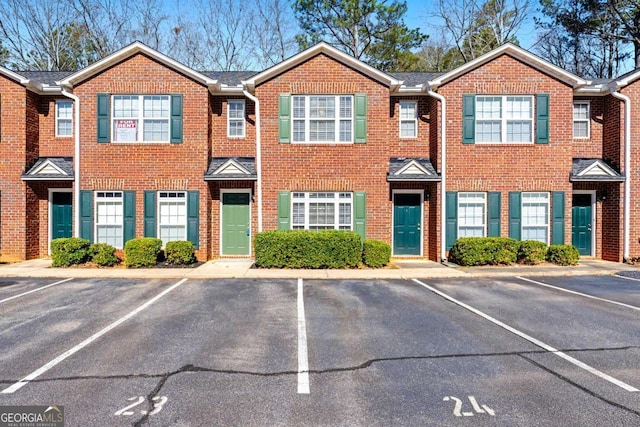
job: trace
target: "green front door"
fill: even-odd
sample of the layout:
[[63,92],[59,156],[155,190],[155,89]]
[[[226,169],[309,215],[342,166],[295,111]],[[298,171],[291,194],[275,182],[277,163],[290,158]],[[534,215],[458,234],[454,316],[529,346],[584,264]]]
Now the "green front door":
[[572,217],[572,243],[579,251],[580,255],[592,256],[592,211],[591,194],[573,194]]
[[399,193],[394,195],[393,252],[394,255],[421,255],[421,199],[420,194],[407,194]]
[[250,255],[250,195],[247,193],[222,193],[222,255]]
[[72,237],[72,192],[53,192],[52,194],[51,207],[51,239],[64,238]]

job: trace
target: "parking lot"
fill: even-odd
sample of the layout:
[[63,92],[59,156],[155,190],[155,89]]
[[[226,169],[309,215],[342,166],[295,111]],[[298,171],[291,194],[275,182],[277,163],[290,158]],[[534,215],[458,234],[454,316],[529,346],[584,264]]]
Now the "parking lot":
[[64,405],[66,426],[352,425],[589,425],[640,425],[640,282],[626,277],[604,276],[598,277],[420,279],[416,280],[178,279],[173,280],[0,278],[0,405]]

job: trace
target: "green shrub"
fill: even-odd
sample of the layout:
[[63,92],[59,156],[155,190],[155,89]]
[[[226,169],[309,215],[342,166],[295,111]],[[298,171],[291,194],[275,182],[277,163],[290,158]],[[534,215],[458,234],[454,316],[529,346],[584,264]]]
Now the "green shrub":
[[88,240],[79,238],[58,238],[51,241],[51,247],[52,267],[66,267],[77,264],[81,264],[85,262],[89,259],[89,248],[90,244]]
[[390,262],[391,252],[391,246],[384,242],[376,240],[365,240],[363,244],[363,253],[362,258],[365,265],[369,267],[377,268],[386,266]]
[[327,230],[319,231],[297,230],[280,230],[257,233],[254,239],[255,261],[256,266],[266,268],[311,268],[315,269],[326,268],[341,268],[358,266],[362,257],[362,243],[358,234],[350,231]]
[[168,263],[182,265],[191,264],[196,261],[194,244],[190,241],[171,241],[166,244],[165,249],[165,258]]
[[551,245],[548,250],[547,256],[547,260],[551,262],[556,264],[565,266],[570,265],[577,265],[579,260],[579,252],[577,248],[571,245]]
[[520,241],[517,257],[519,262],[530,265],[536,265],[546,260],[548,248],[547,244],[543,242],[531,240]]
[[162,245],[162,240],[155,238],[136,238],[126,242],[124,250],[125,256],[125,263],[126,267],[153,267],[156,263],[160,254]]
[[512,264],[517,261],[518,241],[510,238],[500,237],[470,237],[457,239],[449,253],[449,260],[454,263],[463,266],[498,265],[507,265]]
[[119,263],[120,259],[115,255],[116,249],[112,246],[105,243],[94,243],[89,248],[89,254],[93,262],[100,266],[112,266]]

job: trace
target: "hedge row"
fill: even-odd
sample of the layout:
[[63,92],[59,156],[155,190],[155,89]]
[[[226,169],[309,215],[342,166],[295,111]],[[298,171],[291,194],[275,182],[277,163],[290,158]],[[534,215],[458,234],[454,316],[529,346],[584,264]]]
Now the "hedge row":
[[[82,264],[91,261],[100,266],[112,266],[122,261],[116,255],[116,250],[113,246],[103,243],[90,244],[88,240],[79,238],[59,238],[51,242],[52,267],[68,267],[72,265]],[[162,254],[162,240],[154,238],[139,238],[127,241],[124,248],[125,262],[126,267],[153,267],[158,261]],[[194,244],[189,241],[174,241],[167,243],[164,253],[166,260],[169,264],[182,265],[196,262]]]
[[391,249],[389,245],[383,242],[372,240],[368,240],[362,243],[358,234],[351,231],[327,230],[320,231],[298,230],[280,230],[257,233],[254,238],[255,266],[263,268],[309,268],[313,269],[336,268],[352,268],[363,264],[370,267],[381,267],[387,265],[390,259]]
[[572,245],[552,245],[548,247],[545,243],[530,240],[520,241],[504,237],[471,237],[457,239],[449,253],[449,261],[464,266],[499,265],[509,265],[517,262],[534,265],[546,260],[561,265],[577,265],[579,258],[579,251]]

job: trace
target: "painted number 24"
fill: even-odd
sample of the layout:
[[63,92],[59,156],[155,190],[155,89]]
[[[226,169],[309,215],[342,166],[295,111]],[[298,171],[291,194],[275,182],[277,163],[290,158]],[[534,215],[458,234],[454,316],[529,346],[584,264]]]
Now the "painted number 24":
[[[135,401],[135,402],[117,411],[115,415],[121,416],[122,415],[127,416],[134,415],[134,411],[131,411],[131,409],[143,403],[146,399],[142,396],[134,396],[126,400],[130,401]],[[153,404],[153,408],[151,412],[148,412],[148,415],[152,415],[156,414],[162,410],[164,404],[167,402],[168,398],[164,396],[157,396],[152,398]],[[147,411],[143,410],[140,413],[147,416]]]

